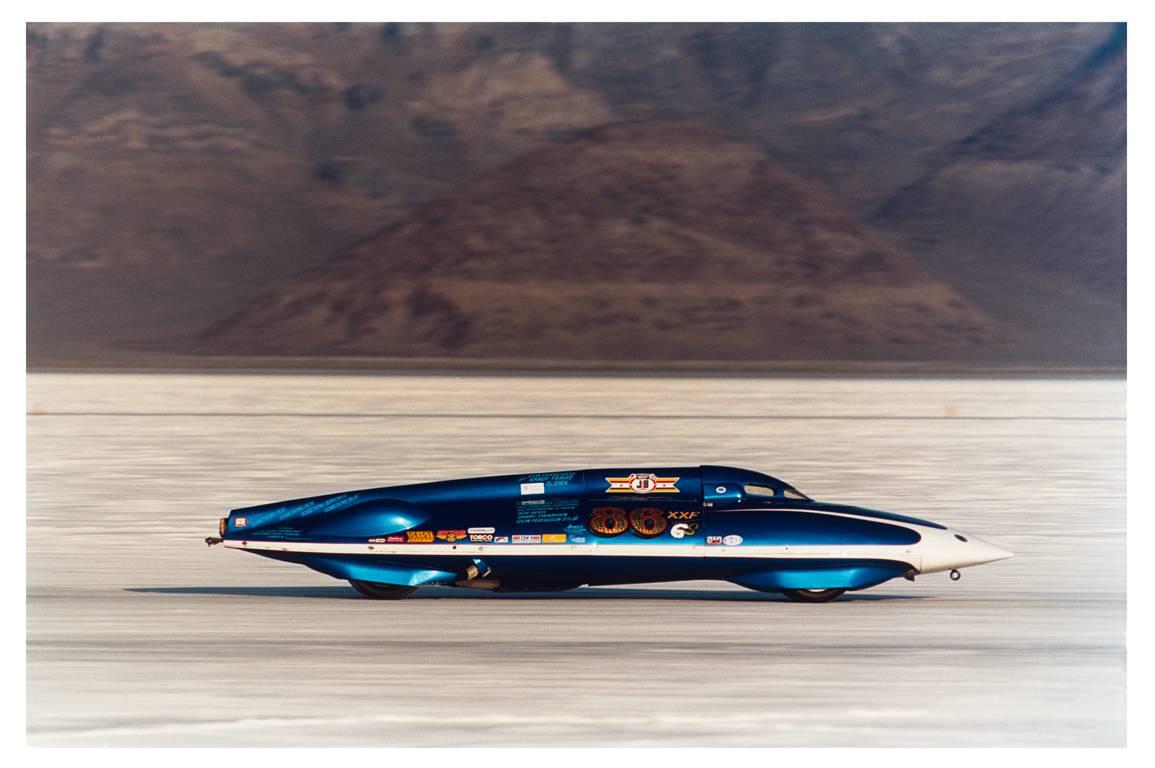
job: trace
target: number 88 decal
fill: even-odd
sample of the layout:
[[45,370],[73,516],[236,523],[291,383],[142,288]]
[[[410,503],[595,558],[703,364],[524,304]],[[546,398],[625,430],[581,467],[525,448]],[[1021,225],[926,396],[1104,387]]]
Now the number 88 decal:
[[600,536],[607,537],[617,536],[629,529],[642,538],[653,538],[659,536],[666,531],[668,524],[665,511],[658,508],[640,508],[632,510],[627,514],[625,509],[617,507],[597,507],[592,510],[588,526],[592,532]]
[[592,532],[600,536],[610,537],[619,535],[627,530],[628,524],[626,513],[624,509],[613,507],[600,507],[592,509],[589,523],[589,527]]

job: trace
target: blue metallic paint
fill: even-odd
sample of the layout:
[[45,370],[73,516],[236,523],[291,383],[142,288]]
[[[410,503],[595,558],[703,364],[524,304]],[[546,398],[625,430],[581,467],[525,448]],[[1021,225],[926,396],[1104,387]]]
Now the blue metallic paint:
[[[707,536],[741,535],[745,545],[900,545],[917,543],[920,534],[901,523],[943,528],[936,523],[878,511],[783,497],[746,497],[741,489],[748,483],[785,490],[791,486],[765,474],[723,466],[671,468],[617,468],[490,477],[380,488],[287,501],[232,510],[224,539],[274,542],[349,543],[411,531],[464,531],[472,527],[493,527],[499,536],[564,534],[566,543],[598,543],[598,556],[579,553],[570,556],[484,555],[503,589],[556,589],[589,584],[635,583],[712,578],[764,590],[836,588],[863,589],[903,574],[910,566],[904,563],[840,559],[778,560],[771,558],[685,557],[611,555],[615,545],[655,546],[704,545]],[[384,556],[257,551],[261,555],[306,566],[338,578],[400,585],[451,584],[465,576],[471,557],[422,552],[423,544],[406,544],[405,554]],[[641,536],[634,528],[609,537],[589,529],[594,510],[607,508],[643,516],[659,509],[667,522],[659,536]],[[614,493],[609,479],[648,473],[675,481],[676,493]],[[682,522],[682,538],[672,537],[673,523]]]
[[920,534],[913,529],[833,514],[821,514],[825,509],[815,506],[814,511],[788,510],[738,510],[714,512],[708,519],[708,530],[710,534],[724,535],[738,533],[742,535],[746,544],[777,546],[804,546],[828,544],[857,545],[912,545],[922,540]]
[[348,579],[406,586],[418,586],[438,584],[450,585],[460,577],[454,572],[428,568],[416,567],[407,563],[382,561],[376,558],[345,556],[313,555],[303,555],[293,560],[317,571],[341,579]]
[[829,589],[840,588],[854,590],[872,587],[902,575],[910,568],[909,564],[887,561],[858,561],[841,563],[828,561],[808,567],[779,567],[745,573],[728,581],[756,590],[777,592],[788,589]]

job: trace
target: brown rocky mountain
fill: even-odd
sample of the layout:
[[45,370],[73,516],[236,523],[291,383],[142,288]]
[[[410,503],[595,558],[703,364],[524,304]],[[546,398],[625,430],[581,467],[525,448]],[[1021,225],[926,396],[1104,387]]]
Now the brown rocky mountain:
[[526,155],[451,196],[435,202],[274,291],[207,334],[208,348],[232,353],[517,358],[567,360],[676,360],[948,359],[991,343],[996,331],[981,312],[849,212],[821,187],[791,174],[756,149],[711,131],[679,123],[639,123],[603,127]]
[[[830,202],[831,213],[869,221],[985,314],[988,344],[959,343],[961,362],[980,351],[1010,361],[1119,363],[1121,352],[1098,337],[1122,338],[1118,296],[1073,271],[1045,265],[1077,262],[1085,242],[1047,237],[1057,218],[1032,209],[1040,181],[1062,180],[1058,147],[1034,148],[1031,136],[1069,137],[1090,120],[1120,126],[1123,104],[1074,98],[1065,109],[1043,109],[1094,68],[1087,63],[1108,47],[1122,48],[1117,27],[1096,24],[32,24],[28,26],[28,327],[30,364],[131,364],[165,354],[212,352],[203,331],[281,289],[296,290],[299,276],[385,227],[422,220],[433,201],[503,179],[529,152],[570,151],[596,126],[676,120],[714,130],[772,161]],[[1022,154],[1048,154],[1046,162],[1014,161],[1016,179],[998,206],[952,204],[951,183],[974,184],[970,175],[946,171],[971,145],[970,167],[995,152],[991,143],[966,143],[988,131],[1009,135],[1016,114]],[[1114,226],[1115,188],[1083,182],[1064,188],[1062,208],[1102,209],[1102,226]],[[954,248],[953,242],[982,243],[982,232],[1013,230],[995,220],[1016,209],[1023,250]],[[1084,335],[1060,350],[1038,339],[1060,302]],[[1114,274],[1122,273],[1121,228],[1104,236],[1097,258]],[[1086,143],[1068,142],[1074,167],[1089,168]],[[1043,273],[1049,289],[1023,292],[1021,282]],[[816,349],[854,349],[848,338],[832,338]],[[663,262],[669,242],[637,252]],[[1015,284],[990,264],[1014,261]],[[934,210],[929,229],[916,219],[921,210]],[[880,347],[882,358],[908,346]],[[1028,296],[1027,312],[1008,310]],[[1111,161],[1122,168],[1121,147]]]
[[1003,322],[1020,328],[1035,339],[1032,354],[1053,359],[1118,361],[1125,355],[1126,150],[1125,121],[1126,82],[1125,37],[1121,28],[1077,69],[1038,100],[1009,112],[936,154],[923,177],[897,193],[870,220],[913,250],[935,274],[952,283]]

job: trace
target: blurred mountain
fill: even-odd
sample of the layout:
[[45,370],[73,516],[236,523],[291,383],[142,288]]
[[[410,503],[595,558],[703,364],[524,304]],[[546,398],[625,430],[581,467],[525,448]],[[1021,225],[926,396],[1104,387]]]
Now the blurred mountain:
[[[254,24],[28,25],[28,323],[30,363],[127,361],[165,353],[285,353],[566,357],[601,355],[588,316],[640,338],[663,328],[689,356],[800,354],[808,359],[1026,360],[1038,364],[1120,364],[1122,355],[1124,57],[1122,27],[1090,24],[697,24]],[[630,277],[711,310],[677,320],[667,306],[638,313],[623,291],[598,291],[609,252]],[[761,202],[736,180],[710,180],[707,145],[723,148],[732,170],[767,196]],[[552,338],[572,340],[566,353],[545,342],[514,344],[509,329],[538,328],[549,314]],[[909,300],[914,286],[925,293],[924,310],[887,319],[880,307]],[[885,254],[882,271],[851,277],[853,254]],[[381,292],[376,297],[341,287],[342,270],[354,270]],[[593,163],[610,182],[576,177],[566,163]],[[446,250],[439,237],[466,246],[478,263]],[[792,312],[763,301],[774,294],[801,302]],[[798,192],[797,211],[775,201],[785,188]],[[308,320],[280,311],[296,300],[309,307]],[[669,268],[685,270],[680,281],[652,277]],[[601,197],[616,184],[620,200],[612,206]],[[502,286],[486,304],[483,282]],[[647,345],[635,354],[667,358]],[[727,223],[712,226],[695,209]],[[549,179],[525,163],[544,163]]]
[[1051,91],[939,151],[924,175],[884,203],[870,220],[920,254],[925,264],[1005,322],[1033,331],[1038,356],[1103,361],[1121,360],[1125,354],[1126,150],[1125,121],[1126,81],[1125,37],[1121,28]]
[[534,151],[452,195],[422,207],[417,213],[279,288],[208,334],[209,348],[245,353],[485,357],[588,360],[679,359],[758,360],[904,358],[914,349],[948,345],[965,354],[970,346],[989,343],[992,330],[983,315],[845,209],[824,189],[785,172],[758,150],[704,129],[673,123],[636,123],[594,129],[563,144]]

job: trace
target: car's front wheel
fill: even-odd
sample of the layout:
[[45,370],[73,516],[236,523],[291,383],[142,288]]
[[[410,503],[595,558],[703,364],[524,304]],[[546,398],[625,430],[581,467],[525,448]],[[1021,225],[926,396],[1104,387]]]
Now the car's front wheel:
[[792,601],[810,603],[822,603],[831,601],[837,598],[847,591],[844,589],[837,588],[835,589],[799,589],[783,590],[783,594]]
[[350,579],[349,582],[359,593],[368,598],[382,600],[391,600],[402,599],[413,593],[417,587],[393,585],[364,581]]

